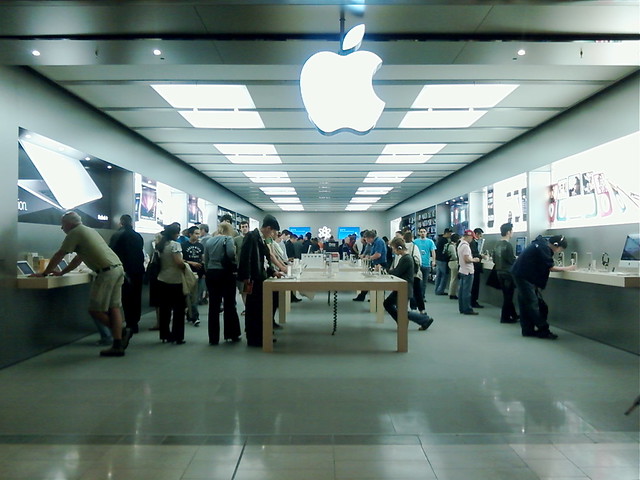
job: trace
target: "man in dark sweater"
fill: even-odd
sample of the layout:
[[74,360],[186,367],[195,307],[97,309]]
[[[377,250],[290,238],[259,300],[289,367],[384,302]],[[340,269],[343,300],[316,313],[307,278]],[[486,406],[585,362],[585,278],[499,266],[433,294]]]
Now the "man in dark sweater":
[[125,214],[120,217],[120,228],[111,238],[109,246],[114,251],[121,261],[125,272],[125,278],[122,288],[122,303],[125,321],[132,334],[139,333],[138,325],[141,317],[141,301],[144,270],[144,242],[142,236],[133,229],[132,216]]

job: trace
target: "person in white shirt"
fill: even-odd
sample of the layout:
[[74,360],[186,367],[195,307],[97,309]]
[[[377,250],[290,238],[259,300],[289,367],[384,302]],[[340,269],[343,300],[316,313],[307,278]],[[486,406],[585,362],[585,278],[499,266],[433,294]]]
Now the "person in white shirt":
[[474,237],[474,232],[471,230],[465,230],[462,238],[459,243],[457,250],[459,262],[459,289],[458,293],[459,313],[466,315],[479,315],[471,308],[471,288],[473,283],[474,271],[474,263],[479,263],[481,258],[473,257],[469,243]]

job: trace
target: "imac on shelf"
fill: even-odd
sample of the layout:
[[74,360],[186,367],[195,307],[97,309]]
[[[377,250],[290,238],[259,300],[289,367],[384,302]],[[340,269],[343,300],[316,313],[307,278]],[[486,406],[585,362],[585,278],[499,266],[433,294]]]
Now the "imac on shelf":
[[640,234],[629,234],[626,239],[618,266],[618,269],[630,270],[634,272],[640,272]]

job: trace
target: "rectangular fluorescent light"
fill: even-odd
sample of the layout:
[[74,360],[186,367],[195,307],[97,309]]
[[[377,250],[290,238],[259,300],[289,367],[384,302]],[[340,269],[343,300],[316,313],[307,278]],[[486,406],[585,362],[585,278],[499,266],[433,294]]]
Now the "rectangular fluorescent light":
[[278,164],[282,163],[274,145],[268,144],[214,144],[214,147],[224,155],[225,155],[230,162],[236,164]]
[[259,187],[265,194],[269,196],[274,195],[298,195],[294,187]]
[[365,183],[399,183],[409,176],[414,172],[410,171],[381,171],[379,172],[369,172],[366,178],[362,181]]
[[514,91],[520,85],[516,84],[455,84],[451,85],[425,85],[414,101],[411,107],[413,109],[424,109],[428,108],[443,109],[492,108]]
[[241,172],[246,176],[254,183],[292,183],[288,176],[287,172],[269,172],[271,171],[259,172],[251,171],[249,172]]
[[353,197],[350,202],[353,204],[362,203],[368,203],[372,204],[375,203],[380,200],[381,197]]
[[154,90],[166,100],[169,104],[175,108],[200,109],[255,109],[256,107],[246,85],[188,85],[150,85]]
[[364,211],[368,209],[373,205],[370,204],[350,204],[346,206],[345,210],[348,211]]
[[257,111],[221,110],[186,110],[177,112],[181,115],[195,128],[239,129],[252,129],[265,128],[263,121]]
[[376,161],[376,163],[424,163],[446,146],[446,144],[387,144],[384,148],[381,154]]
[[274,203],[281,204],[299,204],[301,200],[297,197],[272,197],[270,198]]
[[304,208],[302,204],[282,204],[278,206],[284,211],[304,211]]
[[438,110],[433,111],[427,110],[416,110],[414,111],[408,111],[398,127],[401,128],[466,128],[472,125],[488,112],[485,110]]
[[395,187],[359,187],[355,194],[358,195],[385,195]]

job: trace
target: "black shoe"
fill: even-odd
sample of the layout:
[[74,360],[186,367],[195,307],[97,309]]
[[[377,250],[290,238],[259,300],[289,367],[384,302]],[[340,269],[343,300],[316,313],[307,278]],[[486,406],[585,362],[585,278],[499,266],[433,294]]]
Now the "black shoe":
[[291,297],[291,302],[293,303],[297,303],[302,301],[302,299],[300,298],[298,298],[294,296]]
[[173,344],[177,345],[181,345],[186,343],[186,341],[184,340],[176,340],[172,342]]
[[426,323],[424,325],[420,326],[418,330],[420,331],[424,331],[428,329],[434,321],[434,320],[431,316]]
[[462,312],[463,315],[479,315],[479,313],[474,311],[471,311],[467,312]]
[[457,300],[458,298],[458,297],[454,295],[450,295],[449,298],[453,300]]
[[520,316],[516,314],[517,315],[512,316],[511,319],[512,320],[515,322],[519,321],[520,317]]
[[364,302],[365,298],[366,297],[362,297],[358,296],[352,299],[354,301],[360,302]]
[[536,337],[543,339],[556,340],[559,336],[549,331],[540,331],[536,333]]
[[240,337],[236,337],[234,338],[226,338],[225,341],[231,343],[236,343],[240,342]]
[[111,348],[103,350],[100,352],[100,356],[105,357],[123,357],[125,354],[124,348],[120,347],[121,348],[112,347]]
[[505,324],[510,324],[517,323],[518,321],[514,319],[508,319],[504,320],[501,320],[500,323]]
[[536,332],[534,331],[523,331],[522,334],[523,337],[536,337],[538,336]]
[[211,342],[210,340],[209,345],[214,346],[216,346],[220,343],[218,342]]
[[470,305],[474,308],[483,308],[485,307],[477,303]]
[[133,333],[132,329],[128,328],[124,328],[122,334],[122,350],[126,350],[133,335]]

